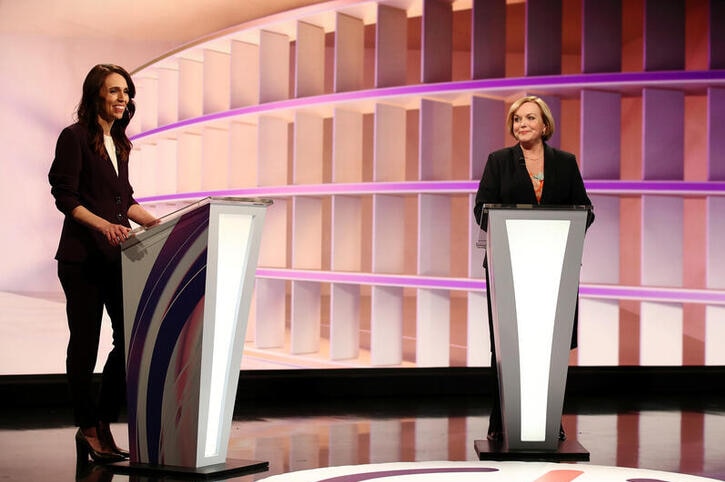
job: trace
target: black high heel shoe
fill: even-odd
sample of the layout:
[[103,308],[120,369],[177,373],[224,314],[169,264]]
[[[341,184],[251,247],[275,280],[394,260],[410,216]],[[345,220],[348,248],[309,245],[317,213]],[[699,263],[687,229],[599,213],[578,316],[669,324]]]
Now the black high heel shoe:
[[106,422],[98,422],[97,427],[97,431],[99,439],[104,445],[111,448],[112,452],[124,458],[129,458],[130,456],[129,451],[118,447],[116,444],[110,429],[110,425]]
[[95,463],[109,463],[121,461],[125,457],[113,452],[104,452],[95,450],[90,443],[80,428],[79,428],[75,435],[75,439],[77,460],[77,464],[81,465],[87,463],[89,456]]

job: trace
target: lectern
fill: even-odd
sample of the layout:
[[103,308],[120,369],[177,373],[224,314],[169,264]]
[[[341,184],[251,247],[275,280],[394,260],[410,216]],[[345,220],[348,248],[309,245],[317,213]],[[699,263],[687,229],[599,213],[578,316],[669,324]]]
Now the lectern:
[[486,205],[482,207],[487,215],[487,229],[484,233],[491,305],[492,321],[504,434],[503,442],[478,440],[473,443],[480,460],[521,460],[588,461],[589,453],[571,437],[564,441],[558,440],[569,359],[570,345],[578,293],[580,269],[589,206]]
[[130,461],[113,464],[112,469],[122,472],[158,472],[202,478],[228,476],[268,469],[268,462],[226,459],[227,451],[245,336],[265,213],[272,201],[261,199],[223,198],[208,197],[161,218],[157,225],[140,229],[122,245],[122,258]]

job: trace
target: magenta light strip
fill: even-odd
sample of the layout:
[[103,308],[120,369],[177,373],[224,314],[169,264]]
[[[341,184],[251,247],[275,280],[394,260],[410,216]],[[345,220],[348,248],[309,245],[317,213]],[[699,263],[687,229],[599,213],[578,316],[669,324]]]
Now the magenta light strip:
[[639,287],[604,285],[581,285],[580,290],[581,297],[592,298],[615,299],[622,300],[626,299],[657,302],[710,304],[725,305],[725,291],[721,290],[706,290],[675,288],[651,287]]
[[166,132],[226,119],[249,115],[256,115],[319,105],[327,105],[388,98],[432,95],[472,93],[485,93],[504,96],[523,89],[528,91],[545,90],[570,90],[586,88],[606,87],[611,90],[621,88],[664,86],[676,88],[696,85],[711,86],[725,85],[725,70],[703,71],[635,72],[540,76],[462,81],[411,85],[330,94],[283,100],[239,108],[179,121],[132,136],[132,141]]
[[485,291],[485,280],[480,279],[452,278],[365,273],[278,269],[274,268],[258,268],[256,274],[257,278],[291,280],[296,281],[305,281],[378,286],[393,286],[411,288],[476,291]]
[[[187,200],[193,200],[206,197],[223,197],[230,196],[253,197],[326,196],[330,195],[423,194],[431,193],[446,194],[456,193],[474,194],[478,187],[478,181],[413,181],[409,182],[336,183],[258,187],[158,195],[139,198],[140,202],[163,202]],[[720,181],[706,182],[672,181],[608,181],[595,180],[585,182],[589,194],[636,195],[650,194],[655,195],[686,196],[725,196],[725,182]]]
[[[364,273],[282,269],[280,268],[258,268],[255,275],[259,278],[271,279],[379,286],[392,286],[412,288],[464,291],[486,291],[486,280],[470,278],[453,278]],[[582,284],[578,293],[584,298],[622,300],[633,300],[674,303],[691,303],[717,305],[725,305],[725,290],[701,290],[674,288],[618,286],[608,285]]]

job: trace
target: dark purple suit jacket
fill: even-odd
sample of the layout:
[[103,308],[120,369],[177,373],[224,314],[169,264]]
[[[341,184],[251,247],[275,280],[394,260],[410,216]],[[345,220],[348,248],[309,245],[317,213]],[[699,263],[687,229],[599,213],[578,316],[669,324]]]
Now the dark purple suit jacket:
[[56,147],[55,156],[48,175],[56,206],[65,216],[62,232],[55,258],[60,261],[77,262],[93,259],[100,261],[114,261],[120,256],[120,247],[110,246],[103,235],[72,219],[71,213],[77,206],[82,205],[93,213],[113,223],[131,227],[127,215],[129,207],[136,203],[128,175],[128,159],[118,155],[118,175],[108,156],[101,156],[93,151],[87,129],[83,126],[77,123],[64,129],[59,136]]

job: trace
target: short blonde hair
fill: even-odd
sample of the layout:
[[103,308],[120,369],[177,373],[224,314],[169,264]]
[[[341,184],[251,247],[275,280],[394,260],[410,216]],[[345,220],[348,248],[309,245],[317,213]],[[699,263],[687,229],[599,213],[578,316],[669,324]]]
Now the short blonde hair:
[[542,119],[546,128],[545,132],[543,133],[542,138],[545,141],[549,140],[552,136],[555,130],[555,122],[549,106],[539,97],[535,96],[525,96],[515,101],[511,106],[507,114],[506,127],[512,136],[515,137],[513,130],[513,118],[517,110],[524,104],[528,102],[533,102],[539,106],[542,114]]

